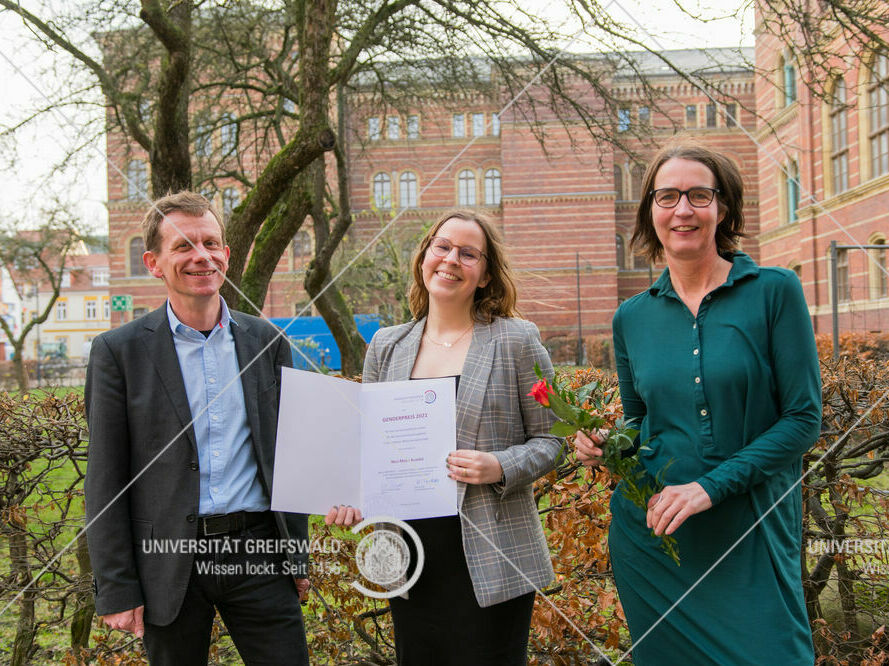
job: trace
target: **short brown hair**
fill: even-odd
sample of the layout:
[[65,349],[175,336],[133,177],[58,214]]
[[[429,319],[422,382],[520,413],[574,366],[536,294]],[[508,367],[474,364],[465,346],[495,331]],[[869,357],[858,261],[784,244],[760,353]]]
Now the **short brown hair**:
[[174,194],[170,193],[155,201],[142,220],[142,232],[145,249],[156,253],[160,251],[161,240],[160,225],[164,218],[172,212],[181,212],[189,216],[200,217],[209,211],[215,218],[220,228],[222,244],[225,245],[225,228],[220,215],[211,202],[201,194],[186,190]]
[[731,159],[704,146],[692,143],[686,138],[669,144],[658,152],[649,165],[643,177],[642,193],[637,211],[631,246],[654,263],[663,256],[663,247],[656,234],[651,213],[653,203],[652,192],[657,172],[669,159],[681,159],[699,162],[708,168],[714,176],[715,186],[719,191],[716,196],[719,209],[725,213],[723,220],[717,225],[716,236],[717,251],[721,254],[728,254],[736,249],[738,239],[747,236],[744,232],[743,201],[743,183],[739,169]]
[[475,321],[489,323],[496,317],[510,317],[519,316],[516,308],[517,292],[513,275],[506,256],[504,245],[500,233],[488,218],[471,210],[458,209],[446,212],[426,233],[412,259],[413,282],[409,290],[409,304],[411,312],[417,320],[429,314],[429,295],[423,280],[422,265],[427,250],[432,239],[444,223],[453,218],[474,222],[480,227],[485,237],[486,245],[485,253],[487,264],[486,271],[490,279],[485,286],[476,289],[472,310],[472,316]]

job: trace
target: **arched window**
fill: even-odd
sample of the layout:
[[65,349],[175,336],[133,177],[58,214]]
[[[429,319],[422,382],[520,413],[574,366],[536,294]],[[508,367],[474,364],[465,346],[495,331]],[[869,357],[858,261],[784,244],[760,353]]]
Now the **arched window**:
[[223,189],[222,193],[222,206],[223,218],[227,223],[233,211],[239,205],[239,192],[236,188],[231,187]]
[[485,203],[488,205],[500,205],[502,197],[501,194],[501,172],[497,169],[490,169],[485,172],[484,178],[485,196]]
[[845,82],[841,77],[836,82],[831,99],[830,114],[831,138],[831,162],[833,194],[838,194],[848,189],[849,161],[849,149],[847,137],[848,133],[848,121],[847,92]]
[[787,205],[785,217],[787,224],[795,223],[797,219],[797,210],[799,206],[799,170],[796,161],[791,160],[788,164],[785,176],[785,187],[786,195],[785,200]]
[[868,81],[868,97],[869,119],[868,135],[870,147],[871,167],[871,177],[876,177],[889,172],[889,55],[885,52],[880,52],[875,56]]
[[624,238],[620,234],[616,234],[615,238],[616,246],[616,252],[617,266],[618,270],[626,270],[626,250]]
[[143,262],[142,257],[145,251],[144,242],[142,236],[135,236],[129,242],[129,276],[134,277],[141,277],[148,276],[149,273]]
[[399,179],[399,205],[401,209],[413,208],[417,208],[417,176],[412,172],[409,171],[402,173]]
[[643,255],[638,254],[634,254],[633,259],[633,270],[644,270],[649,268],[649,262],[647,257]]
[[127,165],[126,173],[127,181],[127,199],[131,201],[145,200],[148,195],[148,176],[146,163],[142,160],[135,159],[130,161]]
[[614,188],[616,193],[616,200],[624,200],[625,198],[623,183],[623,169],[619,165],[615,165],[613,169]]
[[476,181],[474,172],[467,169],[461,171],[458,175],[458,204],[462,206],[472,206],[476,204]]
[[391,185],[391,179],[389,175],[385,173],[377,173],[373,178],[373,204],[378,209],[386,209],[392,207]]
[[235,121],[234,117],[230,114],[224,114],[221,119],[221,130],[220,134],[221,144],[221,148],[223,155],[237,154],[238,134],[238,126]]
[[881,299],[889,297],[889,275],[886,274],[889,267],[887,264],[887,252],[889,252],[885,237],[877,236],[870,240],[869,244],[883,246],[882,248],[869,250],[871,254],[869,263],[870,285],[870,295],[872,299]]
[[308,231],[304,230],[299,230],[292,240],[292,250],[294,259],[304,258],[312,255],[312,240]]

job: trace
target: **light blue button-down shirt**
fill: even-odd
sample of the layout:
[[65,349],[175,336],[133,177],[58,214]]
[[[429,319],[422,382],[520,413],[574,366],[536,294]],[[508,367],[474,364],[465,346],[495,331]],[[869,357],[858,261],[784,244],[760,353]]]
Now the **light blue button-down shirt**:
[[200,493],[199,514],[203,516],[241,511],[264,511],[270,509],[270,502],[260,482],[257,462],[253,451],[234,339],[231,327],[238,324],[231,317],[225,301],[221,299],[222,317],[208,337],[181,322],[167,301],[167,313],[194,423],[200,473]]

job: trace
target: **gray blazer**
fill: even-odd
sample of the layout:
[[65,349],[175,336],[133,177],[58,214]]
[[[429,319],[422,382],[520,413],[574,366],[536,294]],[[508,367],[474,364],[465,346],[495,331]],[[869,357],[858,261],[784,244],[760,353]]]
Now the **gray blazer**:
[[[457,448],[490,452],[497,457],[504,471],[504,482],[495,484],[474,485],[458,482],[458,506],[461,510],[463,546],[477,601],[483,607],[506,601],[548,584],[553,580],[553,569],[533,495],[532,483],[555,467],[563,441],[547,433],[555,419],[551,412],[526,395],[537,380],[532,368],[537,362],[545,374],[552,377],[553,368],[535,325],[522,319],[499,318],[490,324],[476,324],[461,376],[456,401]],[[365,359],[363,382],[408,380],[415,362],[425,324],[425,319],[379,330],[372,339]]]
[[[162,307],[120,328],[101,334],[92,344],[87,374],[85,396],[90,436],[85,491],[87,521],[94,521],[86,533],[93,570],[97,613],[101,615],[123,611],[145,604],[145,622],[165,626],[176,617],[184,597],[192,567],[193,553],[153,554],[143,552],[142,539],[176,540],[196,538],[199,500],[199,466],[192,418],[164,303]],[[270,496],[275,445],[281,367],[292,365],[289,345],[273,326],[258,318],[232,310],[231,315],[238,325],[232,327],[252,442],[262,484]],[[281,538],[303,539],[308,537],[307,516],[278,513],[276,517]],[[114,500],[119,491],[135,476],[139,477],[125,494]],[[155,456],[170,442],[175,442],[155,460]]]

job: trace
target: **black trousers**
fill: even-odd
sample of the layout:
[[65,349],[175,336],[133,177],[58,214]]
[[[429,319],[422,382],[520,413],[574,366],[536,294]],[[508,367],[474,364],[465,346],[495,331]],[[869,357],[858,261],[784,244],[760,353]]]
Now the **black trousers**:
[[165,626],[145,624],[144,641],[151,666],[207,666],[212,626],[217,608],[242,659],[247,666],[308,666],[309,661],[301,608],[295,584],[284,563],[285,554],[248,553],[247,540],[277,539],[279,535],[270,512],[268,521],[242,531],[205,538],[209,540],[230,540],[232,546],[238,546],[230,553],[197,553],[181,610],[173,622]]
[[[417,532],[423,544],[426,559],[419,581],[408,591],[408,600],[398,597],[389,600],[394,626],[397,661],[399,666],[524,666],[527,662],[527,648],[535,594],[531,592],[486,608],[481,608],[476,600],[462,545],[461,525],[458,516],[407,521]],[[412,540],[408,540],[412,561],[408,576],[413,572],[416,557]]]

